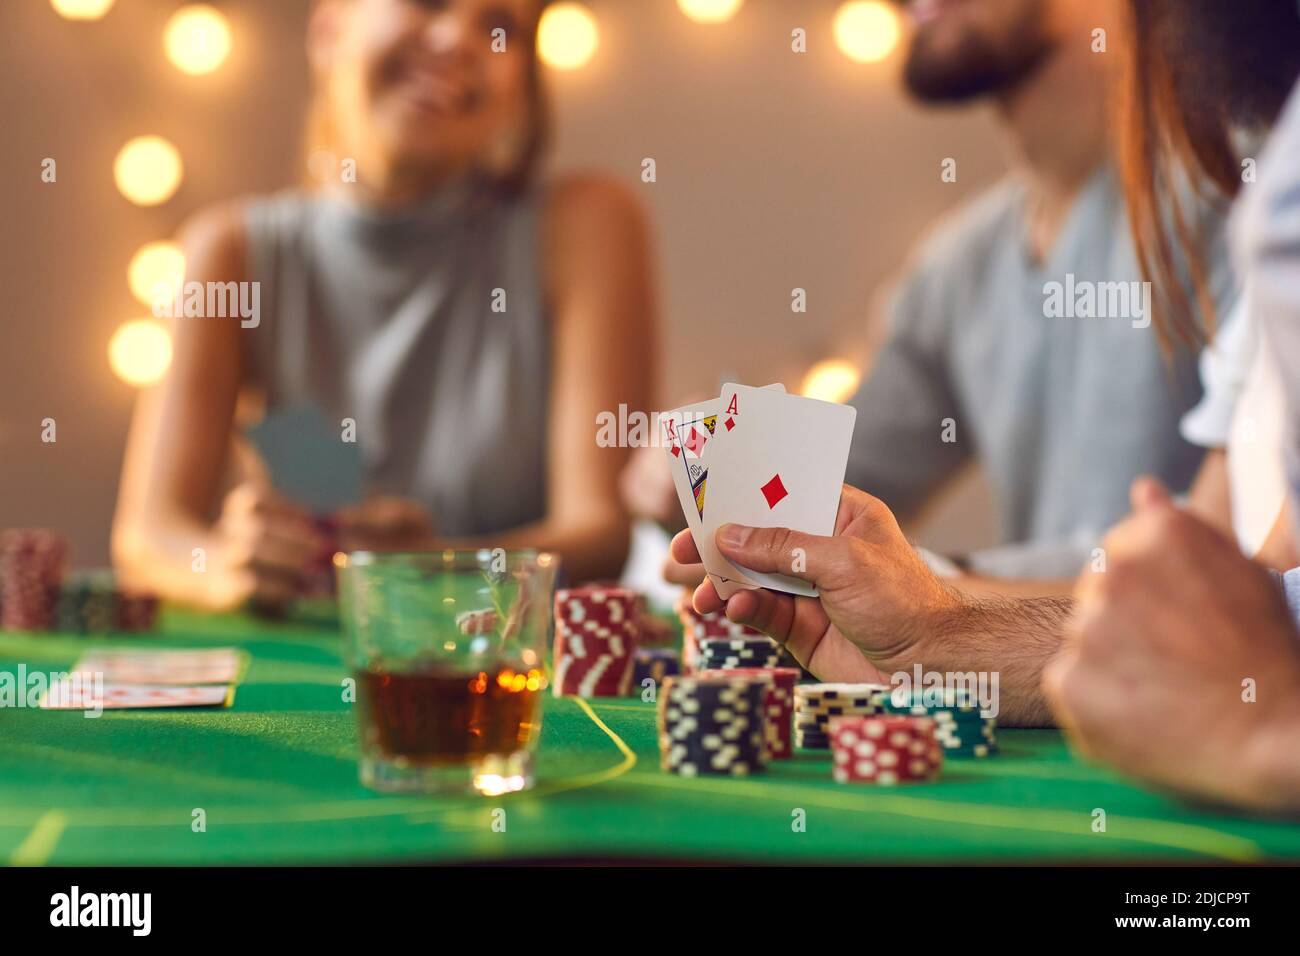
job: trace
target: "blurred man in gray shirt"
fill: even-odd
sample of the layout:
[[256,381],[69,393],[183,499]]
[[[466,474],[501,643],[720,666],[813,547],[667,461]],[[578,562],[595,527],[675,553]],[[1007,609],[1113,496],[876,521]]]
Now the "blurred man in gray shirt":
[[[904,66],[904,84],[916,98],[931,105],[991,102],[1011,147],[1014,168],[1001,182],[936,225],[916,250],[890,304],[890,333],[856,395],[857,420],[846,481],[888,503],[902,521],[913,518],[968,464],[979,463],[992,489],[999,545],[949,562],[927,555],[937,571],[957,574],[970,590],[1027,596],[1066,593],[1104,531],[1127,513],[1129,484],[1141,473],[1155,475],[1176,491],[1186,491],[1204,453],[1179,435],[1179,419],[1201,398],[1195,351],[1180,346],[1165,357],[1150,318],[1156,297],[1141,280],[1113,151],[1107,101],[1122,57],[1120,5],[1110,0],[912,0],[903,4],[916,24]],[[631,512],[680,528],[679,507],[660,454],[637,456],[624,477],[624,498]],[[1200,223],[1217,315],[1224,315],[1233,296],[1221,217],[1206,210]],[[676,584],[696,584],[703,570],[670,565],[665,569]],[[961,163],[961,140],[955,139],[947,156],[933,157],[936,178],[948,156]],[[645,557],[632,564],[656,566],[660,559]],[[645,573],[631,580],[647,588]]]
[[[1151,325],[1152,294],[1141,281],[1108,132],[1107,98],[1111,74],[1122,58],[1112,3],[1087,0],[914,0],[906,5],[917,25],[903,72],[908,91],[927,104],[992,101],[1015,156],[1009,177],[939,224],[920,246],[891,303],[890,333],[853,401],[859,413],[846,481],[885,500],[902,520],[915,515],[967,462],[978,461],[991,487],[1001,547],[963,557],[971,572],[1003,578],[1063,578],[1075,575],[1103,531],[1127,512],[1129,483],[1140,473],[1154,474],[1176,490],[1186,490],[1202,455],[1179,436],[1178,421],[1201,395],[1192,351],[1181,347],[1166,359]],[[1207,216],[1216,303],[1222,314],[1232,293],[1222,241],[1222,223]],[[952,143],[952,156],[960,162],[960,142]]]

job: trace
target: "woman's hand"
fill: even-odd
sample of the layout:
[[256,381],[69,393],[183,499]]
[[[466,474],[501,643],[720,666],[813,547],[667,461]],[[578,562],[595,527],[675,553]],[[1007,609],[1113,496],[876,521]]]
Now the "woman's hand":
[[304,571],[316,560],[324,544],[314,525],[312,517],[305,509],[277,495],[264,482],[250,481],[237,486],[224,497],[220,516],[214,529],[215,541],[205,567],[207,603],[214,608],[235,609],[250,603],[257,609],[273,612],[279,611],[296,599],[302,588]]

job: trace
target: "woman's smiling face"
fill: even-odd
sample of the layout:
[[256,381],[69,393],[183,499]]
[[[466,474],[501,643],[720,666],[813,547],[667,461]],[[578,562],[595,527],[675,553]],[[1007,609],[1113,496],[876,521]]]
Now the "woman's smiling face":
[[375,151],[388,163],[399,166],[429,166],[453,171],[470,165],[528,109],[528,74],[532,66],[538,0],[322,0],[313,18],[309,44],[329,112],[336,149],[351,153]]

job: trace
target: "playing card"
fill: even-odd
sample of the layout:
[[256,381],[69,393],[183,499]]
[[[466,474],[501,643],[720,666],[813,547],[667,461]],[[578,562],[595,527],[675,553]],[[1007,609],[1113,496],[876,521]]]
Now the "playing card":
[[702,529],[708,483],[708,464],[716,431],[716,399],[690,405],[660,415],[661,440],[669,456],[669,463],[680,504],[706,570],[711,573],[722,567],[722,559],[711,538],[704,535]]
[[68,678],[53,683],[42,696],[38,706],[43,709],[77,710],[217,706],[229,706],[233,700],[234,685],[220,685],[181,687],[159,685],[104,683],[97,689],[88,682]]
[[[756,527],[786,527],[816,535],[831,535],[834,528],[856,415],[854,407],[728,383],[720,396],[716,445],[710,457],[709,507],[702,519],[702,536],[711,542],[719,525],[732,522]],[[761,573],[733,565],[719,554],[718,577],[814,597],[818,591],[806,582],[788,575]],[[790,555],[792,566],[802,556]]]
[[340,441],[338,426],[330,421],[319,407],[308,403],[275,409],[247,430],[247,436],[264,463],[278,493],[316,512],[327,514],[362,500],[364,465],[359,447],[356,443]]
[[[667,452],[675,486],[680,503],[707,570],[719,567],[720,558],[711,538],[706,539],[701,532],[708,484],[709,464],[718,430],[717,401],[712,399],[664,413],[660,416],[661,441]],[[763,389],[784,393],[784,387],[777,382]]]
[[234,683],[239,676],[245,659],[243,653],[231,647],[182,651],[166,650],[95,650],[85,653],[73,667],[74,672],[102,674],[104,682],[120,684],[187,685]]

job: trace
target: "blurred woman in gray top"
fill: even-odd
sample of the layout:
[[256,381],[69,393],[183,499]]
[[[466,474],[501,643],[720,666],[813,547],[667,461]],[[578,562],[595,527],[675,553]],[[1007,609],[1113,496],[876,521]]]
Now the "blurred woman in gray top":
[[[541,0],[319,0],[311,12],[307,43],[317,91],[312,123],[317,154],[336,157],[330,187],[220,205],[196,214],[184,232],[187,282],[258,283],[261,314],[256,324],[209,317],[176,318],[173,362],[165,382],[142,400],[132,426],[114,529],[114,560],[124,577],[176,599],[214,608],[289,601],[320,546],[308,509],[275,493],[264,476],[239,471],[231,442],[247,397],[268,410],[311,402],[356,435],[369,498],[341,514],[343,547],[391,548],[533,546],[557,551],[575,578],[616,573],[626,551],[627,525],[615,484],[627,451],[597,446],[594,427],[600,412],[647,408],[653,371],[652,283],[645,223],[634,199],[610,181],[584,176],[536,186],[531,177],[545,130],[534,41]],[[205,573],[194,574],[195,548],[203,548]]]

